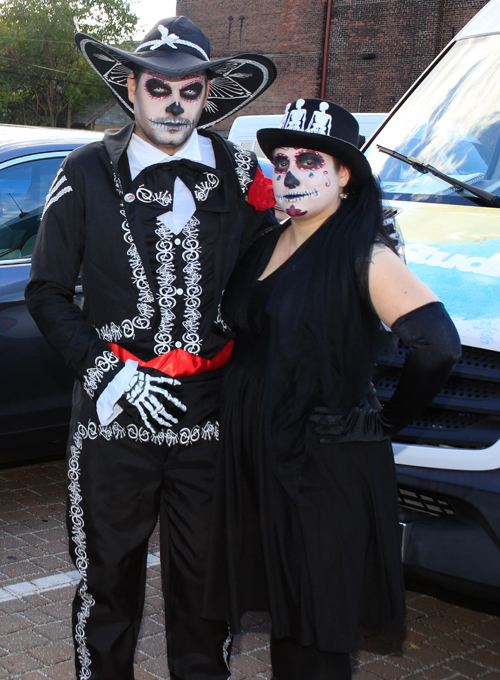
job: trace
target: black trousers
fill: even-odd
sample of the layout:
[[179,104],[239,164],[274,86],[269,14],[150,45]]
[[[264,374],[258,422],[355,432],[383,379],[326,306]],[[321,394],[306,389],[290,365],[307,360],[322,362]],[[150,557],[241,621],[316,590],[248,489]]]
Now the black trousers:
[[[229,639],[227,624],[201,619],[201,607],[209,538],[213,487],[218,441],[217,407],[218,403],[218,384],[215,390],[192,387],[186,415],[178,432],[163,432],[156,436],[136,425],[124,413],[108,426],[100,427],[93,405],[78,384],[75,388],[73,413],[68,450],[68,526],[71,556],[81,575],[73,605],[73,624],[77,680],[134,680],[133,663],[144,603],[148,540],[160,515],[161,558],[166,617],[168,660],[172,680],[225,680],[229,677],[228,664]],[[203,399],[197,411],[203,418],[196,424],[194,408],[198,393]]]

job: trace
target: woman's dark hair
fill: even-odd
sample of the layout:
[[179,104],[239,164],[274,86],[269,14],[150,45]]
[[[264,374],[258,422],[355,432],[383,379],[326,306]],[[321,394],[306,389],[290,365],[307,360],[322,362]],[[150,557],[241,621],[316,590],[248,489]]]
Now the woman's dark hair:
[[[395,233],[394,223],[389,225],[383,214],[382,203],[382,194],[379,183],[374,176],[362,188],[355,191],[365,209],[368,209],[369,202],[374,202],[380,210],[375,210],[374,216],[375,222],[378,226],[377,234],[373,243],[380,243],[390,248],[395,254],[399,256],[397,245],[400,240],[399,234]],[[351,182],[349,181],[344,190],[348,194],[353,190],[350,186]],[[340,168],[341,163],[334,159],[338,171]]]
[[338,211],[342,226],[344,244],[346,253],[351,253],[350,264],[345,265],[354,267],[362,294],[368,299],[368,279],[369,267],[373,246],[377,244],[385,245],[399,256],[394,239],[391,235],[391,231],[384,223],[382,211],[382,195],[378,181],[373,177],[360,188],[351,191],[341,205]]

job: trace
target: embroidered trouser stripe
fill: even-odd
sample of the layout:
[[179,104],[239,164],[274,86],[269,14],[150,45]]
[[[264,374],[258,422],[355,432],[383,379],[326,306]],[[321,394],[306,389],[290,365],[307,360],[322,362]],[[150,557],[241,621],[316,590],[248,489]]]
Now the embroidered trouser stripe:
[[89,432],[85,427],[79,427],[74,435],[69,451],[68,472],[68,510],[70,538],[74,546],[75,563],[81,578],[75,599],[79,603],[75,606],[74,615],[74,625],[75,653],[78,660],[79,669],[78,680],[85,680],[90,677],[90,666],[91,662],[86,639],[86,623],[89,616],[91,607],[95,604],[93,597],[88,591],[87,580],[87,568],[88,562],[86,546],[86,537],[84,529],[83,513],[81,505],[80,468],[80,455],[84,439],[88,438]]
[[[107,428],[98,426],[94,406],[78,384],[75,390],[68,463],[68,524],[71,554],[82,578],[75,597],[73,615],[76,669],[78,680],[133,680],[133,659],[143,611],[148,540],[160,515],[162,572],[166,614],[169,668],[172,680],[185,680],[209,677],[214,680],[227,680],[228,672],[224,656],[227,624],[202,620],[201,609],[210,527],[210,519],[218,440],[217,412],[219,380],[211,380],[209,385],[195,386],[192,394],[184,395],[188,404],[188,413],[179,431],[155,436],[131,422],[125,412]],[[199,425],[187,419],[197,400],[202,417]]]

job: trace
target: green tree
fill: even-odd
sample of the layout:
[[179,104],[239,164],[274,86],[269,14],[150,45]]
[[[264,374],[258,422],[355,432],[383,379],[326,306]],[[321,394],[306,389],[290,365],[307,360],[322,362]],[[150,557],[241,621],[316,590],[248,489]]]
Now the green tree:
[[73,36],[78,31],[86,33],[104,42],[116,45],[125,45],[130,42],[137,19],[130,9],[128,0],[3,0],[0,5],[0,122],[27,124],[55,125],[60,124],[70,126],[73,113],[84,108],[87,102],[108,96],[109,92],[75,46]]

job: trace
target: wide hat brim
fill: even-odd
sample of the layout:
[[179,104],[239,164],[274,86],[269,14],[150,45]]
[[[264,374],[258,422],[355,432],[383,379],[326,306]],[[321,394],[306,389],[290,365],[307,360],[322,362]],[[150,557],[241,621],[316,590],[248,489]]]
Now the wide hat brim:
[[351,171],[351,178],[350,187],[359,187],[366,183],[372,176],[371,166],[361,151],[354,145],[344,140],[327,135],[277,128],[265,128],[257,131],[257,138],[260,146],[267,157],[272,161],[272,151],[277,148],[303,148],[326,153],[332,156],[348,167]]
[[167,59],[164,52],[159,50],[155,51],[133,53],[103,44],[87,35],[79,33],[75,37],[76,44],[88,62],[110,89],[120,105],[130,117],[134,120],[134,107],[128,96],[127,79],[135,64],[169,77],[180,77],[202,71],[210,71],[212,75],[207,103],[197,128],[210,127],[235,113],[262,94],[276,79],[276,69],[274,63],[264,55],[244,54],[222,59],[207,61],[181,50],[170,51]]

